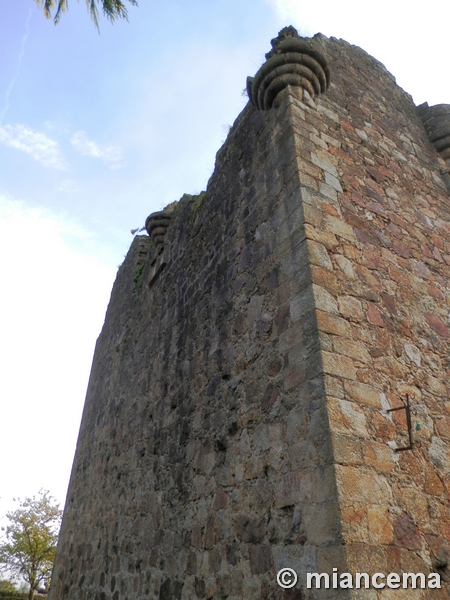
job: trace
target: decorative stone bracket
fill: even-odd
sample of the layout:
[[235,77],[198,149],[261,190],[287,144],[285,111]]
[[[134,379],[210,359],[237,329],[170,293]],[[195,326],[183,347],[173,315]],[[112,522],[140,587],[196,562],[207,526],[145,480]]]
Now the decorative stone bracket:
[[418,111],[427,132],[429,139],[435,148],[450,167],[450,104],[441,104],[430,106],[426,102],[418,107]]
[[436,150],[442,157],[447,164],[447,168],[441,169],[441,174],[450,194],[450,104],[442,104],[430,106],[426,102],[418,107],[418,111],[423,123],[430,141]]
[[153,213],[148,216],[145,222],[145,228],[151,238],[154,242],[157,247],[162,245],[164,242],[164,238],[171,219],[171,215],[164,211],[159,211]]
[[149,215],[146,220],[145,224],[145,228],[154,243],[156,248],[155,257],[151,265],[149,279],[149,286],[152,286],[164,268],[167,262],[166,256],[166,252],[164,252],[164,240],[166,232],[171,220],[171,215],[164,211],[159,211]]
[[289,85],[306,89],[312,98],[327,90],[330,82],[330,70],[326,56],[318,47],[313,38],[301,38],[294,27],[290,26],[280,30],[278,37],[271,41],[272,49],[266,56],[266,60],[254,77],[247,77],[247,93],[254,106],[260,110],[270,110],[278,93]]

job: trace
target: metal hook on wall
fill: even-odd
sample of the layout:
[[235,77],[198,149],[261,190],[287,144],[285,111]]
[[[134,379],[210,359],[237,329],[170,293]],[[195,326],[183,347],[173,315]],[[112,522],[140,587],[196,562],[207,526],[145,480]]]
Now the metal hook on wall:
[[410,450],[413,448],[412,427],[411,415],[411,411],[409,401],[409,396],[410,395],[406,394],[406,402],[401,406],[394,408],[388,410],[387,413],[392,412],[400,410],[405,410],[408,430],[409,441],[409,445],[404,447],[395,448],[395,452]]

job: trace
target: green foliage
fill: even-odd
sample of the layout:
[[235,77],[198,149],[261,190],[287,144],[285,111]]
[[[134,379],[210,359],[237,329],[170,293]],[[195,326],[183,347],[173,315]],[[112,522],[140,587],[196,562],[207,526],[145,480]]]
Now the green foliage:
[[199,193],[194,196],[188,196],[185,194],[182,199],[186,196],[192,204],[192,208],[189,217],[189,222],[192,224],[195,220],[200,209],[206,197],[206,192],[204,191]]
[[205,199],[207,194],[206,191],[202,191],[197,195],[189,196],[189,198],[192,203],[192,208],[191,212],[189,216],[189,220],[192,222],[195,218]]
[[12,582],[8,580],[0,580],[0,598],[2,594],[4,595],[8,593],[13,593],[13,594],[17,592],[16,588]]
[[48,491],[41,490],[38,497],[26,498],[19,502],[19,508],[6,514],[10,524],[3,529],[5,538],[0,544],[0,566],[15,578],[24,580],[30,587],[29,598],[32,598],[34,593],[43,582],[50,580],[54,561],[62,512],[54,502]]
[[194,200],[194,210],[197,211],[201,206],[203,202],[206,197],[206,191],[203,191],[198,194],[199,195],[193,196]]
[[[92,19],[98,30],[99,27],[98,20],[98,11],[97,4],[100,3],[102,7],[104,15],[112,22],[119,18],[123,18],[128,20],[128,13],[125,4],[120,0],[85,0]],[[55,24],[57,24],[60,20],[62,13],[68,10],[68,0],[35,0],[36,4],[43,9],[44,13],[47,18],[52,18],[51,10],[56,7],[56,12],[53,18]],[[137,0],[126,0],[132,5],[137,6]]]
[[18,591],[12,582],[8,580],[0,580],[0,600],[24,600],[27,598],[28,594]]
[[138,267],[134,276],[133,281],[133,294],[132,292],[133,297],[136,297],[140,282],[142,274],[146,264],[146,261],[143,261]]

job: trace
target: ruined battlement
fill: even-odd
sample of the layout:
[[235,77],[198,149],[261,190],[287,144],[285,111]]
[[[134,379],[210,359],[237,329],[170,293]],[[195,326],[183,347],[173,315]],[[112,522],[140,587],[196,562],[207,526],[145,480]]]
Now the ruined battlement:
[[[248,82],[249,101],[217,155],[216,166],[205,193],[183,197],[172,210],[150,215],[145,225],[150,236],[137,236],[117,276],[103,329],[97,343],[67,499],[50,594],[50,600],[148,600],[360,598],[358,590],[307,590],[306,573],[313,572],[438,572],[442,578],[441,590],[408,590],[408,598],[448,598],[450,574],[450,402],[449,398],[450,304],[450,188],[448,184],[448,107],[417,107],[381,64],[354,45],[320,35],[302,40],[290,26],[274,39],[266,62]],[[295,569],[300,579],[293,590],[281,590],[275,574],[286,566]],[[410,402],[410,428],[405,410],[391,411]]]

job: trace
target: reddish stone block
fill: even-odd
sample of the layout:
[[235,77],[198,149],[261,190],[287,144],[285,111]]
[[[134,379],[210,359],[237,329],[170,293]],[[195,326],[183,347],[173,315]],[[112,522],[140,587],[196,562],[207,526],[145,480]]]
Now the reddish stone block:
[[335,274],[327,269],[324,269],[315,265],[311,265],[311,272],[312,282],[316,284],[333,292],[338,292],[341,287],[338,282]]
[[367,185],[368,186],[362,186],[362,188],[361,189],[365,196],[372,198],[381,204],[383,204],[384,200],[384,197],[379,193],[371,186]]
[[309,502],[313,500],[315,493],[313,475],[310,470],[306,469],[289,473],[281,477],[276,489],[275,502],[275,507],[280,508],[302,502]]
[[209,515],[207,519],[204,536],[203,542],[204,548],[208,549],[211,548],[215,545],[217,536],[219,530],[217,520],[214,515]]
[[378,240],[376,236],[366,231],[361,229],[355,228],[355,233],[358,240],[364,244],[370,244],[374,246],[378,246]]
[[371,415],[370,424],[370,428],[379,440],[386,441],[391,441],[395,438],[396,432],[395,427],[391,420],[384,416],[378,412],[374,411]]
[[383,217],[384,218],[389,218],[388,212],[387,211],[380,203],[376,202],[368,202],[367,205],[367,209],[372,212]]
[[271,547],[268,545],[261,545],[251,544],[249,547],[250,569],[252,574],[260,574],[265,573],[271,569],[272,565],[272,558]]
[[374,274],[368,269],[362,265],[358,265],[355,269],[356,273],[361,281],[365,284],[363,297],[374,300],[378,300],[378,291],[381,291],[382,287],[379,277],[374,276]]
[[373,505],[368,507],[367,514],[367,520],[369,536],[369,541],[374,544],[388,544],[392,543],[393,533],[391,524],[389,520],[389,514],[386,506]]
[[440,299],[438,300],[443,300],[445,297],[444,293],[435,285],[431,282],[428,286],[428,293],[435,298]]
[[213,509],[218,510],[227,508],[228,504],[228,497],[226,493],[223,489],[223,488],[218,487],[216,491],[215,498],[214,497]]
[[420,550],[422,547],[422,541],[417,526],[411,519],[407,513],[402,513],[394,522],[394,544],[411,550]]
[[409,279],[407,273],[405,272],[401,269],[394,265],[389,268],[389,276],[392,280],[405,286],[409,285]]
[[261,401],[261,408],[266,411],[270,411],[277,398],[279,397],[281,393],[278,387],[271,385],[269,385],[266,390]]
[[426,321],[431,328],[442,337],[447,337],[450,335],[450,331],[440,317],[436,315],[427,312],[424,316]]
[[377,182],[382,183],[384,182],[386,178],[386,174],[381,171],[383,170],[374,167],[368,166],[367,165],[366,170]]
[[430,279],[432,278],[432,274],[429,268],[422,261],[418,261],[415,266],[415,267],[414,271],[421,277],[422,277],[426,279]]
[[450,440],[450,417],[444,416],[443,418],[436,421],[436,429],[440,436],[445,439]]
[[[351,202],[355,204],[362,207],[365,207],[365,204],[363,196],[359,191],[353,191],[351,197]],[[350,212],[355,212],[354,206],[351,205],[348,209],[352,211]]]
[[287,369],[284,376],[284,386],[285,392],[293,388],[298,386],[303,383],[307,380],[307,374],[306,365],[302,364],[296,364]]
[[341,216],[339,212],[334,205],[327,202],[321,202],[320,205],[321,210],[325,213],[334,217],[338,218],[342,217]]
[[404,177],[404,169],[398,165],[398,163],[393,160],[389,160],[389,170],[393,173],[399,177]]
[[387,309],[390,313],[395,315],[397,314],[397,310],[394,297],[392,295],[385,293],[381,293],[381,296],[383,303]]
[[349,157],[348,153],[347,153],[340,148],[334,146],[330,146],[329,149],[330,154],[331,154],[338,157],[338,158],[347,162],[349,161]]
[[381,327],[386,327],[386,318],[376,306],[373,303],[369,302],[367,304],[367,316],[368,322],[372,324]]
[[277,330],[278,334],[280,334],[288,328],[290,317],[290,307],[291,306],[287,305],[280,308],[276,314],[274,320]]
[[342,128],[343,129],[347,131],[352,133],[354,132],[354,128],[353,127],[349,122],[345,120],[341,120],[340,124]]
[[[385,270],[385,264],[381,254],[379,250],[375,250],[371,248],[366,247],[364,251],[364,256],[366,260],[366,264],[369,269],[376,270],[381,272]],[[377,241],[377,245],[379,245],[378,240]]]
[[390,572],[397,572],[397,573],[401,572],[401,548],[393,546],[389,546],[386,550],[387,564],[387,570]]
[[444,248],[444,243],[442,237],[434,233],[433,233],[431,237],[432,242],[435,247],[440,249],[441,250],[445,249]]
[[441,496],[444,494],[445,490],[444,486],[441,480],[435,472],[431,468],[426,471],[425,477],[424,490],[429,494],[433,496]]
[[377,442],[369,441],[364,443],[363,448],[364,457],[366,465],[370,466],[378,471],[386,473],[392,472],[395,468],[394,453],[392,449],[385,443],[382,444]]
[[242,313],[238,313],[236,316],[234,323],[234,331],[239,334],[242,334],[245,330],[246,329],[245,322],[245,315]]
[[404,243],[398,240],[394,240],[392,246],[393,251],[397,254],[404,258],[410,258],[412,255],[412,250]]

